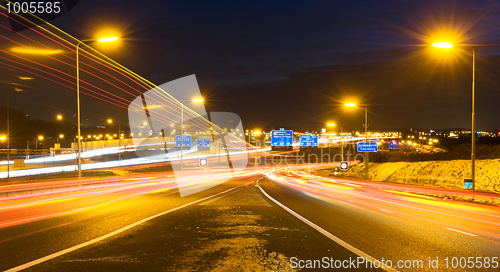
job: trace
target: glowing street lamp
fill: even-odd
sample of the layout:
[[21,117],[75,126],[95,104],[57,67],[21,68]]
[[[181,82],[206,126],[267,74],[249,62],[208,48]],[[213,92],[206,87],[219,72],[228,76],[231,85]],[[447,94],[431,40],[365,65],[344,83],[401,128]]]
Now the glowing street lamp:
[[108,42],[115,41],[119,39],[119,37],[107,37],[103,38],[97,39],[98,42]]
[[57,138],[56,141],[57,139],[57,143],[59,143],[59,139],[63,139],[64,138],[64,134],[60,134]]
[[[343,153],[344,154],[342,139],[340,143],[341,145],[341,160],[344,161]],[[340,129],[340,135],[338,136],[342,137],[343,127],[341,124]],[[334,123],[330,123],[326,125],[332,127],[336,126],[336,124]],[[329,151],[330,153],[330,148]]]
[[[472,53],[472,106],[471,115],[472,119],[471,130],[472,137],[471,141],[471,180],[474,185],[475,179],[475,138],[476,134],[475,127],[475,51],[471,46],[467,46],[471,49]],[[448,42],[438,42],[432,44],[434,47],[444,49],[450,49],[454,46]]]
[[63,116],[62,115],[58,115],[56,116],[57,120],[62,120],[63,118]]
[[[77,82],[77,115],[78,137],[77,135],[78,143],[78,156],[77,160],[78,168],[78,176],[80,179],[82,175],[81,158],[81,137],[80,104],[80,93],[79,89],[80,89],[79,66],[79,47],[83,42],[90,41],[96,41],[96,39],[86,39],[79,41],[77,45],[76,46],[76,60]],[[97,39],[98,42],[109,42],[118,40],[118,37],[107,37],[103,38]]]
[[453,45],[451,43],[447,42],[439,42],[431,44],[435,47],[443,49],[449,49],[453,47]]
[[[369,153],[367,152],[365,152],[365,179],[368,179],[368,167]],[[367,142],[368,131],[367,130],[368,126],[367,119],[367,107],[363,107],[365,108],[365,142]],[[353,103],[345,103],[345,106],[348,107],[356,107],[357,105]]]

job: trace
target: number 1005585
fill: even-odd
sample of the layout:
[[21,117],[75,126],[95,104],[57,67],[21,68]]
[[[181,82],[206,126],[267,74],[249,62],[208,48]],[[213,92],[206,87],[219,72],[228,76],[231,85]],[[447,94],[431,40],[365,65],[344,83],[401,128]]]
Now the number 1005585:
[[31,2],[7,2],[6,5],[9,13],[13,13],[17,14],[24,13],[24,14],[29,13],[34,14],[55,13],[59,13],[62,11],[61,6],[61,2],[38,2],[35,1]]

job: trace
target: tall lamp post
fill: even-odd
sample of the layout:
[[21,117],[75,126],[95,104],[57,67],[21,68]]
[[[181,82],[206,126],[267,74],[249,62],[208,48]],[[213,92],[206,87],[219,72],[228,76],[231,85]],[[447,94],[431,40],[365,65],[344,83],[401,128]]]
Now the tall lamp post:
[[[340,141],[341,147],[341,161],[344,161],[344,156],[343,158],[344,153],[343,148],[343,144],[342,140]],[[343,127],[341,124],[340,129],[340,133],[339,138],[341,138],[341,135],[343,131]],[[334,123],[330,123],[326,125],[332,127],[333,127],[337,125]]]
[[37,152],[38,148],[38,140],[42,141],[44,138],[44,137],[40,135],[40,136],[37,137],[39,138],[35,138],[35,148],[36,152],[35,152],[37,156],[38,150]]
[[7,95],[7,134],[6,138],[7,142],[7,178],[10,178],[10,114],[9,116],[10,108],[9,99],[9,95]]
[[[472,98],[471,105],[472,103],[471,115],[472,119],[471,130],[472,137],[471,141],[471,180],[475,185],[475,138],[476,134],[475,127],[475,50],[470,46],[466,46],[471,49],[472,53]],[[446,42],[438,42],[431,44],[435,47],[443,49],[451,49],[453,46],[453,44]]]
[[80,93],[79,89],[80,85],[79,70],[79,46],[83,43],[89,41],[108,42],[115,41],[119,39],[118,37],[106,37],[108,38],[94,39],[86,39],[79,41],[77,45],[76,46],[76,58],[77,84],[77,118],[78,134],[77,138],[78,142],[78,156],[77,160],[78,170],[78,177],[80,178],[82,177],[81,158],[81,131],[80,104]]
[[202,102],[204,101],[203,98],[198,98],[200,99],[186,100],[182,100],[181,103],[181,160],[180,167],[182,170],[183,164],[183,144],[184,146],[183,139],[184,133],[183,129],[184,127],[183,123],[184,109],[184,102]]
[[[368,152],[364,152],[365,154],[365,179],[368,179],[368,172],[369,165],[368,167],[369,154]],[[364,124],[365,130],[365,142],[367,142],[367,130],[368,126],[367,119],[367,108],[365,105],[365,126]],[[346,103],[345,106],[350,107],[356,107],[356,104],[350,103]]]
[[[59,114],[56,116],[56,120],[58,121],[62,121],[63,117],[63,116]],[[60,134],[59,133],[59,137],[56,137],[56,143],[59,143],[59,138],[63,138],[61,137],[60,136],[64,134]]]

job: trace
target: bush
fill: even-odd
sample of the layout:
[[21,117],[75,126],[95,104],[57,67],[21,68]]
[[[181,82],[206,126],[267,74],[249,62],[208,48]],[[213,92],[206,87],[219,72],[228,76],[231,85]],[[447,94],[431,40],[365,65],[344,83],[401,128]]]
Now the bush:
[[388,156],[385,155],[380,153],[371,153],[369,156],[369,161],[372,162],[379,163],[383,163],[388,161]]

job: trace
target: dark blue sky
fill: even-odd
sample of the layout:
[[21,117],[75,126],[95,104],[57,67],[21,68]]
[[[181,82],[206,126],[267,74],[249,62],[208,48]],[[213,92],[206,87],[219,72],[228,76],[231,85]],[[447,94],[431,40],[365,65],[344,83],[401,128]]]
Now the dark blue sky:
[[471,58],[466,48],[446,57],[430,52],[427,37],[440,33],[453,32],[457,42],[474,45],[477,53],[477,121],[479,130],[500,129],[498,101],[500,97],[499,83],[500,6],[497,1],[227,1],[173,1],[81,0],[79,4],[66,15],[51,23],[79,39],[91,36],[104,25],[119,28],[125,40],[121,50],[104,53],[156,84],[160,84],[191,74],[196,74],[202,93],[207,99],[207,111],[233,111],[242,117],[245,127],[290,127],[298,129],[321,128],[328,121],[343,123],[348,127],[361,128],[364,116],[359,112],[348,111],[339,106],[350,97],[369,105],[371,127],[409,127],[432,128],[470,127],[470,115]]

